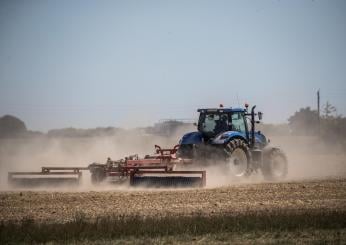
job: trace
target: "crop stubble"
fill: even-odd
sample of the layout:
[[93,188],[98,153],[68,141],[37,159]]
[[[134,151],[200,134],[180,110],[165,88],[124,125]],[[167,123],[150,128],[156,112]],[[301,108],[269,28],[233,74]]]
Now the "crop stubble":
[[310,210],[315,210],[319,212],[332,211],[346,211],[346,179],[329,180],[282,183],[270,183],[239,185],[209,189],[167,190],[131,190],[75,192],[50,192],[42,191],[38,192],[26,191],[4,192],[0,193],[0,221],[7,222],[14,222],[29,218],[39,222],[65,223],[75,219],[76,213],[81,213],[88,219],[111,216],[113,217],[122,216],[162,217],[167,215],[182,216],[190,216],[197,215],[208,216],[224,214],[236,215],[249,212],[266,212],[280,210],[288,210],[296,212]]

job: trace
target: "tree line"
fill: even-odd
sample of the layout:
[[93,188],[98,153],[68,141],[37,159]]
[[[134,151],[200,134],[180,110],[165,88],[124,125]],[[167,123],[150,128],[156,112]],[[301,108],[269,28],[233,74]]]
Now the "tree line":
[[[332,144],[340,144],[346,147],[346,118],[336,113],[336,108],[328,102],[323,107],[320,116],[317,110],[314,110],[309,107],[301,108],[288,118],[288,123],[282,124],[261,124],[258,128],[266,134],[278,136],[290,135],[297,136],[309,136],[318,137],[324,142]],[[33,136],[64,137],[84,137],[107,136],[111,136],[124,131],[124,129],[112,127],[85,129],[67,128],[50,130],[47,134],[27,130],[24,122],[13,116],[7,115],[0,118],[0,138],[33,137]],[[173,120],[157,123],[150,127],[139,128],[131,130],[139,133],[159,135],[168,137],[177,132],[181,132],[186,129],[188,131],[193,129],[192,123],[187,123]]]
[[338,115],[336,108],[327,101],[322,110],[320,116],[317,110],[313,110],[309,107],[303,108],[296,112],[288,119],[288,124],[292,135],[303,136],[314,136],[318,137],[323,141],[330,144],[340,144],[345,147],[346,145],[346,118],[341,115]]

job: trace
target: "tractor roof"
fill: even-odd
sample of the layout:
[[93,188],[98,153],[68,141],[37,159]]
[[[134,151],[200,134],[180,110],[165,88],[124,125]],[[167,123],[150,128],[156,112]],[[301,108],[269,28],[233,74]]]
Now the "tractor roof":
[[227,113],[234,112],[244,112],[245,110],[246,109],[238,108],[202,108],[204,109],[199,109],[196,111],[201,112],[210,112],[208,113],[216,112],[220,113],[225,112],[229,112]]

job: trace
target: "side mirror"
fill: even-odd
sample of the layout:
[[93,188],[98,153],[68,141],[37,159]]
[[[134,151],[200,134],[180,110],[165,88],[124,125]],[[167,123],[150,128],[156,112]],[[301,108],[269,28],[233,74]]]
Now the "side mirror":
[[263,113],[262,112],[258,112],[258,116],[259,120],[262,120],[263,116]]

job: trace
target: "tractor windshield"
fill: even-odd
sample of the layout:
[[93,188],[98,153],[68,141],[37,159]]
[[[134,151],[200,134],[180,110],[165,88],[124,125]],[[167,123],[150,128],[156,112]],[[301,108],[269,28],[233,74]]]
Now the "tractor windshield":
[[200,114],[199,125],[199,130],[207,136],[210,137],[216,136],[219,133],[227,131],[229,128],[229,123],[228,114],[214,113],[202,113]]

